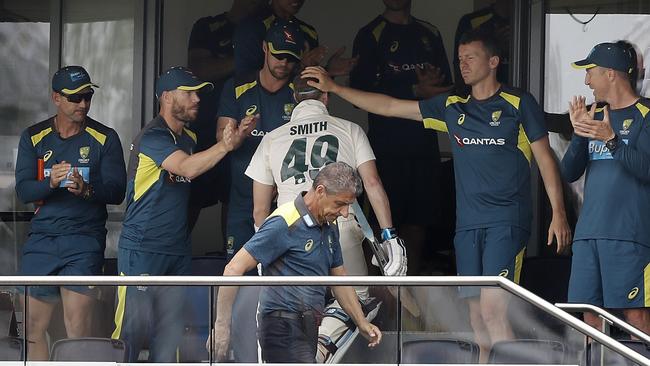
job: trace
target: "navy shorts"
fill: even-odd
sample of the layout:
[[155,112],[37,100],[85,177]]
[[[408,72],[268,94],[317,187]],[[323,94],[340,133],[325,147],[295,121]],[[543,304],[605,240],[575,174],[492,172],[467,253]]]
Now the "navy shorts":
[[[454,240],[456,256],[457,271],[459,276],[500,276],[505,277],[518,284],[519,282],[522,264],[526,246],[530,235],[529,231],[513,226],[498,226],[494,227],[457,231]],[[480,287],[460,287],[460,296],[465,297],[479,296],[480,292]]]
[[[186,286],[118,286],[118,304],[116,309],[115,320],[116,329],[113,333],[112,338],[125,340],[129,345],[129,362],[136,362],[140,351],[145,344],[149,344],[149,362],[169,363],[176,362],[176,350],[179,345],[183,335],[184,327],[185,301],[187,297]],[[168,255],[120,248],[118,252],[118,270],[121,275],[135,276],[158,275],[191,275],[191,256]]]
[[[95,236],[77,234],[53,236],[38,234],[30,234],[28,241],[24,244],[20,273],[22,275],[34,276],[55,275],[78,275],[82,276],[95,275],[101,275],[104,258],[104,242],[100,243]],[[43,301],[54,302],[60,299],[60,290],[58,286],[30,286],[27,291],[27,295]],[[67,289],[90,296],[94,296],[96,292],[95,286],[63,286]]]
[[593,239],[591,240],[578,240],[574,241],[571,273],[568,298],[569,302],[576,303],[585,303],[612,309],[650,307],[650,247],[633,242],[601,239]]

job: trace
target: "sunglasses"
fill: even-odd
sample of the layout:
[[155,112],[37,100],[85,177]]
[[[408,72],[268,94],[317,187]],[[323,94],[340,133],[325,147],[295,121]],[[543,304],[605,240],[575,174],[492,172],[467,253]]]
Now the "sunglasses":
[[94,93],[91,88],[91,91],[87,93],[79,94],[70,94],[58,93],[61,95],[66,98],[69,102],[77,104],[81,102],[83,100],[87,102],[90,102],[92,98]]
[[282,61],[286,60],[291,63],[296,63],[300,60],[298,60],[293,56],[289,54],[282,53],[278,54],[273,54],[272,52],[272,56],[276,59],[280,61]]

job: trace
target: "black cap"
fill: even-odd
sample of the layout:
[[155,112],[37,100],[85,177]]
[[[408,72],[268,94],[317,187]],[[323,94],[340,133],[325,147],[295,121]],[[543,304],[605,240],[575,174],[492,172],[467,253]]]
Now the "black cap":
[[305,45],[305,41],[304,36],[298,25],[293,22],[281,21],[276,21],[267,31],[265,39],[270,53],[275,55],[282,54],[286,54],[292,56],[296,61],[300,61],[302,56]]
[[67,66],[58,70],[54,75],[52,79],[52,87],[53,91],[69,95],[74,94],[87,87],[100,87],[91,81],[90,76],[84,68],[80,66]]
[[212,83],[199,80],[189,69],[181,66],[177,66],[169,69],[159,76],[156,82],[156,95],[159,99],[164,91],[169,91],[178,89],[181,90],[189,90],[189,91],[202,89],[207,87],[210,91],[215,87]]
[[635,60],[633,60],[630,52],[622,45],[615,43],[600,43],[594,47],[585,59],[572,63],[572,67],[580,69],[588,69],[598,66],[612,69],[624,72],[629,74],[633,71]]

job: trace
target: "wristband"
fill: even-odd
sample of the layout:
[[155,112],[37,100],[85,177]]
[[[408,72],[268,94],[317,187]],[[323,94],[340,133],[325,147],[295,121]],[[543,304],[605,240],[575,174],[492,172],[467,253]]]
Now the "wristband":
[[387,241],[397,236],[397,231],[395,228],[391,227],[389,228],[385,228],[381,230],[381,237],[383,241]]

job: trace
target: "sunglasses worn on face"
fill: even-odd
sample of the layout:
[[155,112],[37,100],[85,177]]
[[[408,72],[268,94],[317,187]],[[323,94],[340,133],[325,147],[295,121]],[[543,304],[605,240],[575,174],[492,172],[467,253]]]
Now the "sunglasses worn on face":
[[83,100],[87,102],[90,102],[93,96],[94,92],[94,91],[91,90],[90,92],[81,94],[70,94],[58,93],[61,95],[66,98],[69,102],[77,104],[81,102]]
[[286,60],[291,63],[297,63],[298,61],[294,56],[287,54],[282,53],[278,54],[273,54],[272,52],[272,56],[278,60],[282,61]]

